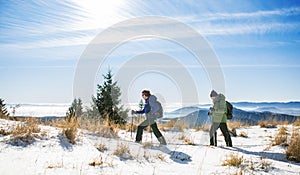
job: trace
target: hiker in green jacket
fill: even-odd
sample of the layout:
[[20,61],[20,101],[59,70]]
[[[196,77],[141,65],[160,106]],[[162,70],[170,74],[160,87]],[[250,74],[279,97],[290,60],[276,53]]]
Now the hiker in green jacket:
[[210,94],[210,96],[213,102],[213,107],[210,108],[210,110],[209,114],[212,118],[212,124],[210,130],[210,145],[215,146],[217,146],[217,136],[216,132],[219,127],[225,139],[225,141],[227,146],[232,147],[232,141],[230,135],[228,131],[227,123],[226,110],[226,104],[225,97],[222,93],[218,94],[216,91],[212,90]]

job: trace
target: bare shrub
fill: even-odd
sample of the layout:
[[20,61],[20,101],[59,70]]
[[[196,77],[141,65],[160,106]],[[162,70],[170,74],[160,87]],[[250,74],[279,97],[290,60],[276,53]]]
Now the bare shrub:
[[239,166],[241,165],[243,161],[243,157],[238,156],[238,154],[231,153],[228,158],[228,156],[226,156],[226,160],[222,163],[222,166]]
[[300,162],[300,135],[299,131],[294,131],[292,135],[291,140],[288,147],[286,152],[286,156],[288,160],[293,161]]

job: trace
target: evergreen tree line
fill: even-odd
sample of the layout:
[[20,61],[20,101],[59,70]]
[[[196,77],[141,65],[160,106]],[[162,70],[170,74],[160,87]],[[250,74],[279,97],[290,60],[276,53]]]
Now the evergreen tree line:
[[86,112],[83,112],[82,101],[79,97],[78,99],[75,98],[72,103],[66,114],[66,118],[69,119],[72,117],[80,117],[84,116],[90,118],[88,119],[93,119],[107,121],[111,123],[123,125],[126,124],[126,119],[128,115],[128,109],[124,109],[123,105],[121,105],[121,99],[120,101],[121,92],[120,87],[116,84],[118,83],[113,81],[113,75],[110,69],[107,74],[102,76],[105,78],[103,84],[97,84],[97,92],[95,96],[92,96],[92,103],[90,108],[88,108]]
[[[76,118],[85,116],[91,119],[106,121],[110,123],[119,124],[121,125],[126,124],[126,119],[128,115],[128,109],[124,109],[120,99],[121,93],[120,87],[113,80],[113,75],[110,69],[107,74],[102,76],[105,78],[103,84],[97,84],[97,91],[96,96],[92,96],[92,103],[90,108],[88,108],[86,112],[83,112],[83,104],[81,98],[75,98],[71,105],[66,113],[66,120],[70,121],[72,117]],[[0,98],[0,117],[10,116],[6,108],[6,104],[5,104],[3,99]]]

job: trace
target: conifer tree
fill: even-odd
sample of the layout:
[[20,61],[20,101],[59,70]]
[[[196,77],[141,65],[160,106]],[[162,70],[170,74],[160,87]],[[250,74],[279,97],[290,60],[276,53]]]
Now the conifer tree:
[[112,76],[113,77],[111,70],[109,70],[107,74],[103,75],[104,79],[104,83],[101,85],[97,84],[97,92],[96,97],[93,97],[93,101],[97,107],[100,114],[101,118],[106,119],[107,119],[111,122],[113,122],[116,124],[125,124],[126,122],[125,118],[127,117],[128,110],[124,110],[122,105],[120,105],[121,101],[120,98],[121,94],[120,87],[118,87],[117,82],[113,82]]
[[3,116],[1,115],[8,116],[9,114],[6,108],[6,104],[5,104],[3,99],[0,98],[0,115]]
[[82,111],[83,107],[82,106],[82,101],[79,97],[78,99],[75,98],[72,103],[71,106],[70,108],[69,106],[68,112],[66,114],[68,118],[74,117],[78,117],[82,116],[83,112]]

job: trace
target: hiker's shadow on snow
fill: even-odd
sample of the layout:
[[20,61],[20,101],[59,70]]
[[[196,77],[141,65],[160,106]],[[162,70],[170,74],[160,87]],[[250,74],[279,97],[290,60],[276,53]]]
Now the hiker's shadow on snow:
[[59,141],[60,146],[65,150],[72,151],[73,151],[73,146],[69,141],[64,135],[65,134],[60,134],[58,135]]
[[[271,159],[277,161],[286,162],[290,162],[286,159],[286,155],[283,153],[278,153],[266,152],[262,152],[250,151],[240,148],[236,147],[232,147],[238,152],[242,152],[241,153],[257,156],[263,157],[261,158],[266,159]],[[298,165],[300,164],[292,161],[289,163],[293,164]],[[233,150],[232,149],[225,147],[221,147],[221,148],[229,150]]]
[[182,164],[187,164],[192,161],[191,158],[191,156],[185,153],[178,151],[172,151],[166,147],[157,147],[154,146],[150,148],[153,149],[159,150],[169,155],[170,155],[170,159],[174,161],[175,162]]

